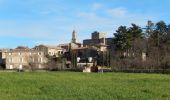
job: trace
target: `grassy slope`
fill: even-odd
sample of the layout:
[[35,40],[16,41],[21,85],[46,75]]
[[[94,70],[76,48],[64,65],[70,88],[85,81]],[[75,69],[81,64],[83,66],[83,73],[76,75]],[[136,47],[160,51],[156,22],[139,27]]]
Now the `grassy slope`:
[[170,76],[168,75],[150,74],[134,74],[116,73],[112,73],[100,74],[94,73],[90,74],[84,73],[60,72],[54,72],[56,73],[48,72],[46,73],[0,73],[0,100],[64,100],[66,99],[71,100],[69,99],[76,100],[108,100],[119,99],[134,100],[132,99],[141,100],[148,100],[152,99],[154,100],[158,99],[161,100],[169,98],[170,100]]

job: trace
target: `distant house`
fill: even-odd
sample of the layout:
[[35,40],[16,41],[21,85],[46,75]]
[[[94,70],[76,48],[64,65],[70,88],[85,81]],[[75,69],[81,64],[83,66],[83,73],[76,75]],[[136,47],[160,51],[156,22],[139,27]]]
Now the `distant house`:
[[106,33],[102,33],[95,31],[97,32],[93,32],[91,38],[92,39],[87,39],[83,40],[83,45],[84,47],[88,47],[93,46],[98,48],[100,52],[101,51],[106,51],[108,47],[109,48],[112,44],[113,38],[106,38]]
[[97,48],[93,47],[82,47],[80,48],[76,48],[72,49],[72,52],[75,52],[77,55],[77,68],[82,69],[83,69],[88,66],[89,67],[91,67],[95,64],[93,63],[97,63],[97,61],[98,53]]
[[60,47],[63,49],[67,52],[71,49],[79,48],[83,46],[82,45],[81,43],[66,43],[64,44],[59,44],[59,48]]
[[91,57],[94,58],[96,57],[98,53],[98,49],[94,47],[83,47],[79,48],[75,48],[71,50],[75,52],[76,52],[78,57],[83,58],[83,59]]
[[68,52],[70,49],[79,48],[83,46],[82,44],[77,42],[77,36],[76,38],[77,34],[75,30],[73,30],[72,34],[72,38],[70,43],[60,44],[59,43],[59,47],[63,48],[64,49]]
[[65,51],[66,50],[58,46],[44,45],[38,45],[40,46],[36,46],[35,45],[34,50],[39,51],[45,52],[43,53],[46,55],[58,57],[63,54],[64,54]]
[[6,50],[2,50],[0,53],[1,56],[2,54],[1,59],[3,62],[0,63],[3,64],[4,64],[6,69],[26,69],[32,67],[34,67],[38,69],[42,69],[45,68],[44,63],[46,63],[47,59],[45,58],[44,53],[40,51],[36,51],[32,49],[30,49],[26,47],[20,47],[22,46],[18,47],[15,49]]

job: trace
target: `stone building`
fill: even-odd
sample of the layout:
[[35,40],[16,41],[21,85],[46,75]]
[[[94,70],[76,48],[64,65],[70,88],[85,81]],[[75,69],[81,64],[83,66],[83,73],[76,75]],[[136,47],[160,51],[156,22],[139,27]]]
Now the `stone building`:
[[5,68],[5,64],[6,52],[7,52],[11,49],[0,49],[0,68]]
[[3,61],[2,64],[4,64],[6,69],[28,69],[33,67],[37,69],[42,69],[46,67],[44,65],[47,61],[46,57],[45,57],[43,52],[39,51],[36,51],[32,49],[30,49],[26,47],[19,47],[15,49],[5,50],[1,50],[0,54],[1,56],[1,60]]
[[106,33],[102,33],[95,31],[97,32],[92,33],[91,39],[89,39],[83,40],[83,46],[86,47],[94,46],[98,48],[100,52],[101,51],[106,51],[108,47],[109,48],[111,46],[113,39],[114,38],[106,38]]
[[106,38],[106,33],[98,32],[96,31],[92,33],[91,39],[95,39],[93,40],[97,39]]
[[68,52],[70,49],[79,48],[83,46],[82,44],[77,42],[77,34],[75,30],[73,30],[72,34],[72,38],[70,43],[60,44],[59,43],[59,47],[63,48],[64,49]]
[[75,30],[73,30],[72,35],[72,39],[71,43],[77,43],[77,37],[76,39],[77,35],[77,34]]
[[58,46],[42,45],[38,45],[40,46],[36,46],[33,48],[37,51],[41,51],[44,52],[45,55],[54,56],[58,57],[63,54],[64,54],[65,51],[66,50]]
[[72,49],[72,51],[77,53],[77,57],[81,58],[82,59],[92,58],[96,58],[98,54],[97,48],[93,47],[79,47],[81,48],[76,48]]

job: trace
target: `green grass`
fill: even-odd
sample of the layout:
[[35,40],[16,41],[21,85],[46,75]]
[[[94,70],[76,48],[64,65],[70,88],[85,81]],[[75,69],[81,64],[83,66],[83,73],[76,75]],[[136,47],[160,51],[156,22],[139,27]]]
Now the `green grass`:
[[103,73],[105,74],[97,73],[85,73],[63,72],[46,72],[40,73],[42,72],[34,73],[9,73],[1,72],[0,75],[0,100],[115,100],[165,100],[170,99],[170,76],[168,75],[154,74],[138,74],[118,73]]

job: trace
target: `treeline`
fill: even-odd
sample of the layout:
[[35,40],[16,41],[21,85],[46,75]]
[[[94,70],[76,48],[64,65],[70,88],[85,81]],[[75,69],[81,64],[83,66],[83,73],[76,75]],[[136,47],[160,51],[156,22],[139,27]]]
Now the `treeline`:
[[135,24],[131,24],[131,26],[130,27],[124,26],[120,26],[116,31],[116,33],[114,33],[114,37],[113,41],[114,51],[112,51],[111,62],[112,68],[115,70],[131,70],[129,69],[135,70],[133,69],[140,70],[165,70],[170,69],[170,24],[166,24],[164,21],[160,21],[156,23],[151,22],[153,21],[148,21],[146,28],[142,28],[139,26]]

